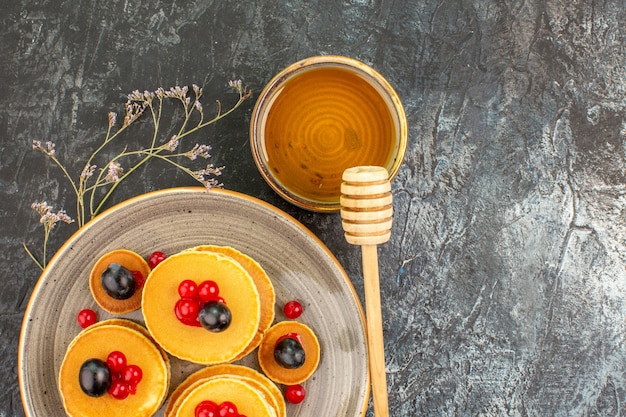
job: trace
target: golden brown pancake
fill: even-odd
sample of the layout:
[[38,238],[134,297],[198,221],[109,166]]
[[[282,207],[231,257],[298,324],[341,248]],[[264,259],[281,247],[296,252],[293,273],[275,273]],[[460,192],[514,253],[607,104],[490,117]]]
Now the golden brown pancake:
[[286,417],[286,407],[282,392],[275,384],[262,374],[251,368],[241,365],[225,364],[203,368],[188,376],[171,394],[165,410],[165,417],[170,417],[174,416],[184,397],[199,383],[213,377],[233,377],[248,381],[251,385],[262,393],[267,401],[274,409],[277,417]]
[[275,317],[274,304],[275,306],[275,293],[273,285],[270,279],[260,264],[250,257],[232,247],[212,245],[202,245],[189,250],[208,251],[223,254],[232,258],[236,261],[249,273],[255,284],[259,293],[261,301],[261,313],[258,332],[248,346],[235,360],[241,359],[258,347],[265,332],[271,325]]
[[237,406],[239,414],[243,414],[249,417],[276,417],[274,410],[263,397],[262,393],[243,380],[231,377],[215,377],[204,380],[192,389],[182,400],[174,416],[179,417],[193,416],[196,406],[203,401],[212,401],[218,405],[226,401],[231,402]]
[[106,311],[115,314],[122,314],[136,310],[141,307],[142,288],[138,288],[130,298],[123,300],[116,299],[107,294],[102,286],[101,279],[102,273],[107,269],[110,264],[118,264],[124,267],[130,271],[137,271],[141,273],[144,279],[150,274],[150,268],[146,261],[138,254],[132,251],[123,249],[119,249],[107,253],[100,258],[94,265],[90,274],[90,278],[89,282],[90,290],[97,304]]
[[[170,256],[153,269],[144,285],[142,301],[142,311],[147,329],[158,344],[167,352],[181,359],[206,365],[230,362],[243,352],[257,334],[260,317],[260,299],[258,291],[249,273],[238,263],[229,257],[211,252],[187,251]],[[222,332],[213,332],[200,327],[183,324],[175,315],[174,308],[180,297],[178,291],[179,283],[188,279],[200,283],[207,280],[215,281],[219,287],[219,294],[224,300],[232,315],[231,324]]]
[[[115,324],[105,321],[89,327],[78,334],[70,344],[62,363],[59,374],[59,388],[67,415],[74,417],[93,417],[123,415],[127,416],[148,417],[157,412],[165,400],[169,389],[170,371],[169,364],[158,347],[140,331],[132,328],[132,326]],[[143,375],[135,393],[122,400],[113,397],[107,393],[99,397],[91,397],[84,393],[79,384],[79,374],[82,364],[89,359],[96,358],[105,362],[108,355],[114,351],[121,351],[126,357],[127,363],[136,365],[141,368]]]
[[[277,383],[287,385],[292,385],[301,383],[308,379],[316,370],[320,359],[320,345],[314,333],[309,327],[302,323],[294,321],[284,321],[276,324],[267,331],[261,343],[258,353],[259,364],[267,377]],[[279,339],[293,332],[299,336],[299,340],[305,352],[305,359],[304,363],[301,367],[293,369],[284,368],[274,359],[274,348]]]

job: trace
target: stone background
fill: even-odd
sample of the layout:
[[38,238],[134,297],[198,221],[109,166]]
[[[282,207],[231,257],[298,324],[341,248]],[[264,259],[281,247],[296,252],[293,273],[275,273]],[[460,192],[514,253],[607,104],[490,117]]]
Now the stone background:
[[[0,0],[0,274],[0,416],[23,416],[17,381],[17,349],[22,316],[39,271],[22,248],[23,241],[40,256],[43,233],[30,203],[44,200],[75,217],[73,192],[57,167],[31,147],[32,139],[55,141],[57,154],[75,177],[105,133],[108,111],[122,113],[127,92],[195,83],[204,87],[207,98],[229,102],[228,80],[240,79],[257,94],[275,73],[297,60],[313,55],[338,54],[360,59],[382,73],[396,89],[406,107],[410,139],[405,162],[393,183],[395,218],[392,240],[380,248],[382,289],[391,416],[626,416],[626,349],[624,345],[626,278],[626,5],[625,1],[539,0],[448,0],[174,1]],[[309,213],[287,204],[267,186],[255,168],[248,145],[248,126],[256,94],[232,115],[194,137],[213,146],[212,162],[227,166],[222,179],[226,187],[264,199],[295,216],[319,236],[337,256],[362,296],[359,250],[343,241],[339,216]],[[111,204],[150,190],[194,183],[170,165],[154,163],[141,170],[114,193]],[[53,253],[76,227],[62,224],[52,234],[48,250]],[[126,140],[136,144],[148,126],[140,124]]]

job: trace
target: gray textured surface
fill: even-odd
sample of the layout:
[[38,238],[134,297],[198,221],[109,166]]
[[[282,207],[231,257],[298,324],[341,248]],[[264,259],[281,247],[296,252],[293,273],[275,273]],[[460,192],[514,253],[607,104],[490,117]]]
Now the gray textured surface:
[[[410,141],[405,163],[393,184],[396,214],[392,240],[380,249],[391,414],[441,416],[626,416],[626,365],[625,330],[626,258],[626,4],[622,1],[327,1],[109,1],[3,1],[0,22],[0,270],[2,281],[0,296],[0,416],[23,415],[17,383],[17,342],[22,314],[39,272],[20,247],[24,239],[35,248],[41,246],[41,231],[29,203],[44,199],[58,207],[73,207],[72,193],[57,168],[29,148],[33,139],[54,140],[60,157],[77,173],[105,129],[107,111],[121,111],[126,92],[197,83],[217,98],[224,98],[227,80],[240,78],[257,93],[276,72],[296,60],[318,54],[342,54],[364,61],[386,76],[404,101],[410,127]],[[343,241],[338,215],[309,214],[283,202],[267,187],[253,165],[246,135],[254,97],[241,110],[197,138],[213,145],[213,161],[228,166],[223,178],[226,187],[254,195],[283,208],[313,230],[339,258],[361,294],[359,251]],[[114,202],[153,189],[192,184],[186,177],[167,166],[154,164],[139,173],[115,195]],[[53,235],[50,248],[55,250],[74,229],[63,224]]]

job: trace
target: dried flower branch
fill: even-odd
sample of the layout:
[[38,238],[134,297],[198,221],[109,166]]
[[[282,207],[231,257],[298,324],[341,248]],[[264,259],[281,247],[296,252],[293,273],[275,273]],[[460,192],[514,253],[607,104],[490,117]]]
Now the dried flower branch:
[[[38,140],[33,141],[33,149],[46,155],[59,167],[71,185],[76,197],[76,222],[78,227],[82,227],[86,221],[96,216],[104,207],[110,196],[120,183],[146,162],[154,158],[168,162],[202,184],[208,189],[223,186],[214,177],[221,175],[223,168],[208,164],[205,168],[198,170],[187,167],[178,161],[186,159],[194,161],[198,158],[207,159],[211,157],[209,145],[195,144],[187,150],[180,150],[182,140],[187,136],[225,117],[236,109],[251,96],[251,91],[242,85],[241,80],[229,81],[229,86],[235,90],[239,96],[238,101],[223,113],[220,100],[216,101],[217,109],[212,118],[206,119],[205,110],[200,100],[203,95],[203,89],[194,84],[191,90],[186,86],[182,87],[176,86],[167,90],[159,88],[153,92],[136,90],[128,95],[122,125],[116,129],[117,123],[117,113],[108,112],[108,126],[104,140],[90,156],[76,180],[70,174],[65,166],[56,156],[55,145],[52,141],[42,142]],[[102,151],[134,122],[145,114],[150,115],[153,123],[153,131],[149,146],[131,150],[126,147],[112,158],[99,166],[96,162]],[[45,203],[33,203],[32,208],[41,216],[40,220],[44,228],[44,242],[42,262],[38,261],[24,242],[24,247],[31,258],[43,269],[46,265],[48,240],[50,233],[58,222],[70,223],[74,222],[63,209],[53,214],[52,207]],[[183,105],[184,117],[176,133],[160,143],[162,112],[166,100],[173,100]],[[196,124],[190,127],[191,122]]]
[[[60,210],[53,214],[53,208],[45,202],[34,202],[30,207],[40,215],[40,222],[43,226],[44,230],[43,259],[40,263],[24,243],[24,247],[28,254],[42,270],[45,266],[47,245],[50,233],[58,222],[63,222],[69,224],[75,222],[67,214],[65,210]],[[47,149],[51,149],[49,145]]]

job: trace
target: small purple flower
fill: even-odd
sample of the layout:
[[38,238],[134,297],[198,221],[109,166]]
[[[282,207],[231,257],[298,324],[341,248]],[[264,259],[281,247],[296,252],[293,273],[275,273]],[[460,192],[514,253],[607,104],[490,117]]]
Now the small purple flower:
[[52,156],[53,155],[55,154],[55,145],[54,143],[50,141],[46,141],[46,145],[48,154]]
[[117,114],[114,112],[109,112],[108,115],[108,122],[110,127],[114,126],[116,124],[116,120]]
[[96,165],[91,165],[87,164],[84,168],[80,175],[80,177],[84,180],[85,180],[91,177],[97,167]]
[[198,158],[196,157],[202,157],[200,158],[207,159],[211,157],[212,156],[208,153],[212,149],[210,145],[204,145],[196,144],[191,150],[187,152],[186,156],[191,160],[194,160]]
[[45,144],[45,148],[41,141],[37,140],[33,140],[33,142],[32,149],[40,151],[48,155],[49,156],[54,156],[55,154],[55,145],[54,143],[50,141],[46,141]]
[[150,92],[146,90],[143,94],[143,100],[149,103],[154,99],[155,95],[153,92]]
[[47,202],[43,201],[45,202],[35,202],[31,204],[31,208],[37,212],[41,215],[45,215],[44,214],[49,212],[52,210],[52,206],[48,205]]
[[120,179],[120,175],[123,173],[123,169],[120,164],[116,161],[113,161],[109,163],[108,167],[108,171],[106,176],[105,179],[106,182],[118,182]]
[[216,187],[221,187],[224,185],[218,182],[215,178],[211,178],[215,176],[220,176],[224,167],[216,167],[212,164],[208,164],[204,169],[193,172],[195,178],[205,186],[207,190]]
[[133,122],[140,116],[142,115],[147,105],[146,102],[141,102],[141,104],[136,101],[129,100],[125,105],[126,109],[126,114],[124,118],[124,126],[130,125]]
[[173,152],[176,150],[179,144],[179,140],[177,135],[173,135],[167,143],[165,147],[168,151]]
[[134,90],[132,93],[128,94],[128,96],[127,97],[129,101],[143,101],[144,98],[142,94],[139,90]]
[[55,227],[56,223],[61,221],[68,224],[72,223],[74,220],[70,218],[67,214],[65,210],[60,210],[55,213],[52,212],[53,208],[45,202],[35,202],[30,205],[40,216],[40,223],[44,225],[47,230],[51,230]]

